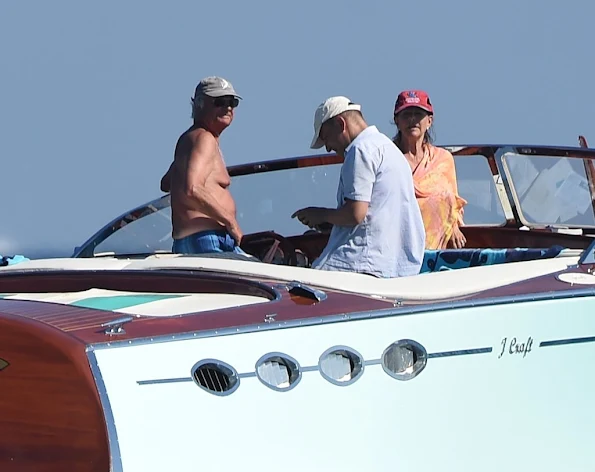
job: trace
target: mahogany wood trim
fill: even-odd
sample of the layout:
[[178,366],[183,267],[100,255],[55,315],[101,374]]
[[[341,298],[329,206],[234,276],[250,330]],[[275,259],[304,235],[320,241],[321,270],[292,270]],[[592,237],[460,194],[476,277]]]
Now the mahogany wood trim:
[[467,298],[480,299],[496,297],[502,297],[531,294],[538,294],[548,292],[554,293],[578,289],[595,289],[595,285],[572,285],[566,282],[559,280],[557,276],[564,273],[587,273],[588,270],[593,270],[595,266],[589,265],[583,266],[575,267],[526,280],[484,291]]
[[[131,339],[163,335],[173,335],[187,332],[262,324],[266,314],[276,313],[276,321],[284,321],[340,314],[354,311],[364,311],[394,307],[391,301],[327,290],[327,299],[319,303],[309,298],[290,294],[283,288],[279,288],[280,297],[277,301],[170,317],[147,317],[135,318],[125,325],[126,334],[118,335],[116,339]],[[130,291],[137,289],[147,292],[154,289],[166,292],[186,291],[181,280],[187,279],[185,283],[194,286],[195,291],[199,292],[200,277],[164,271],[160,273],[133,271],[127,274],[100,271],[90,274],[74,273],[46,274],[31,274],[36,280],[29,286],[26,277],[10,284],[11,291],[25,292],[34,287],[34,291],[71,291],[82,283],[96,287]],[[87,343],[106,342],[114,339],[105,334],[101,324],[121,316],[115,312],[42,302],[11,300],[0,300],[0,313],[32,318],[68,332]],[[8,277],[3,282],[9,282]]]
[[[219,293],[254,296],[267,298],[271,300],[275,298],[275,293],[269,286],[247,278],[241,278],[199,270],[187,270],[165,269],[160,271],[116,270],[86,271],[74,270],[51,270],[40,272],[30,272],[16,273],[8,272],[0,273],[0,292],[5,293],[38,293],[72,291],[83,291],[93,288],[101,288],[111,290],[122,290],[144,292],[148,291],[156,293],[180,292],[191,293]],[[142,273],[141,277],[137,276]]]
[[96,387],[86,357],[84,344],[72,337],[52,327],[31,319],[5,314],[0,311],[0,356],[10,364],[0,372],[0,471],[5,472],[37,471],[52,472],[76,471],[85,472],[108,472],[110,463],[106,426]]

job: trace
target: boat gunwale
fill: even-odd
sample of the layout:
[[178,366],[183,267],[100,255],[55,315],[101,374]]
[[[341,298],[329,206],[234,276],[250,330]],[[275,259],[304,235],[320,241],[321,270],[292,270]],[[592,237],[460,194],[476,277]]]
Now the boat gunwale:
[[391,308],[353,312],[347,312],[313,318],[247,325],[243,327],[233,327],[181,333],[123,340],[115,340],[88,344],[87,349],[89,351],[176,341],[234,335],[283,329],[287,329],[343,322],[379,319],[390,317],[441,312],[463,308],[470,308],[534,302],[595,296],[595,287],[588,288],[573,288],[560,291],[497,296],[481,298],[468,298],[460,300],[453,300],[427,304],[407,305],[398,304]]

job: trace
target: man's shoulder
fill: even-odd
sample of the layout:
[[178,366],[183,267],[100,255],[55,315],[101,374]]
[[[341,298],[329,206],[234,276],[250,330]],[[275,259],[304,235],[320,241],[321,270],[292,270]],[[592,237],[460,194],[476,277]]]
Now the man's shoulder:
[[191,128],[181,135],[178,141],[178,146],[186,149],[191,152],[197,150],[209,153],[216,151],[218,147],[216,138],[211,132],[203,128]]
[[348,155],[353,158],[356,154],[366,158],[374,158],[381,159],[387,152],[396,155],[402,154],[399,149],[387,135],[381,132],[374,126],[372,130],[370,126],[366,131],[365,135],[360,136],[359,139],[354,140],[348,149],[346,155],[346,159]]
[[351,144],[350,149],[355,148],[361,149],[370,148],[376,148],[384,146],[388,143],[392,143],[392,140],[385,134],[378,130],[376,126],[370,125],[361,133],[356,138]]
[[186,139],[191,142],[196,143],[200,142],[203,143],[209,143],[216,144],[216,138],[211,132],[204,128],[198,127],[194,128],[191,128],[184,133],[179,139]]
[[174,155],[174,160],[180,160],[182,161],[199,159],[214,159],[217,155],[218,151],[218,147],[216,139],[209,131],[201,128],[190,128],[179,137]]

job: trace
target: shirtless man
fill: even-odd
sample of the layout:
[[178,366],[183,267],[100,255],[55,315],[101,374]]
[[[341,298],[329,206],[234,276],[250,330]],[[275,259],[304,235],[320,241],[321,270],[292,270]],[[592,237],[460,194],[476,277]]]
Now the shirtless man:
[[221,77],[207,77],[198,83],[192,103],[192,111],[193,125],[180,136],[176,145],[173,162],[161,181],[161,190],[171,193],[173,253],[194,254],[218,252],[231,252],[247,255],[239,247],[243,234],[237,222],[235,203],[228,188],[231,182],[219,145],[220,135],[233,121],[235,107],[237,107],[241,98],[235,91],[231,83]]

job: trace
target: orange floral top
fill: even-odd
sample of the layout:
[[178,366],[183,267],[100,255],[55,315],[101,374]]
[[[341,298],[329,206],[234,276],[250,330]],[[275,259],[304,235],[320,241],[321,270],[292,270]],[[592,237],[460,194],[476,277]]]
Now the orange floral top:
[[451,153],[445,149],[431,145],[426,145],[423,159],[417,165],[412,172],[417,200],[421,211],[426,233],[426,249],[445,249],[453,234],[454,226],[463,226],[463,207],[468,202],[459,196],[458,192],[454,159]]

